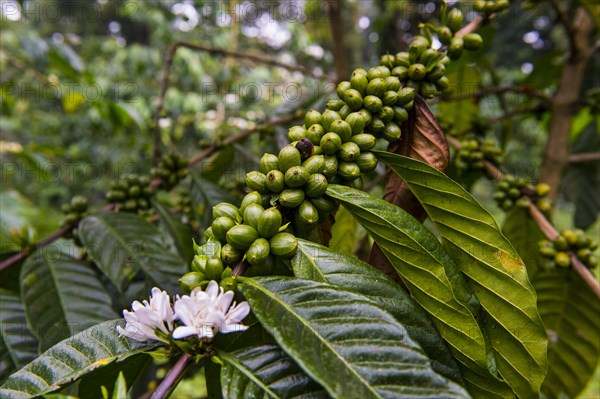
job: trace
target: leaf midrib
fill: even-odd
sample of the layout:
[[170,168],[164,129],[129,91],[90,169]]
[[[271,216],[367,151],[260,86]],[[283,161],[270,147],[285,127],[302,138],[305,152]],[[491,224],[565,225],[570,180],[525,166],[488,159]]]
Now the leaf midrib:
[[240,362],[236,357],[231,354],[226,352],[220,352],[220,356],[225,360],[233,367],[244,375],[254,383],[262,389],[272,397],[277,399],[282,398],[271,390],[269,386],[256,377],[254,373]]

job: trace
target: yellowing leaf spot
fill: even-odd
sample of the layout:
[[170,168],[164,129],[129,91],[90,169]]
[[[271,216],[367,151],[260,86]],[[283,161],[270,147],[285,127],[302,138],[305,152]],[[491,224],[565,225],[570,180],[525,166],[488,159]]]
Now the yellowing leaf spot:
[[514,256],[509,253],[502,251],[498,251],[493,254],[500,262],[503,268],[512,273],[516,270],[523,269],[525,266],[522,260],[518,256]]
[[94,368],[94,369],[98,367],[104,366],[109,363],[114,359],[112,358],[104,358],[106,359],[102,359],[98,360],[90,365],[90,367]]

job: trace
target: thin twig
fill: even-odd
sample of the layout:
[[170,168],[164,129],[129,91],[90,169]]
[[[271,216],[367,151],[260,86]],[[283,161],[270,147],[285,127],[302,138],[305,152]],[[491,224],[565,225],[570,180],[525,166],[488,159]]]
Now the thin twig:
[[327,0],[328,7],[328,11],[331,39],[331,50],[334,56],[334,64],[336,72],[336,80],[338,82],[348,75],[347,71],[346,52],[344,42],[345,42],[344,38],[347,36],[344,31],[341,9],[341,5],[339,0]]
[[164,106],[164,102],[169,83],[169,77],[176,51],[181,47],[199,51],[236,58],[247,59],[256,62],[283,68],[293,72],[300,72],[303,74],[319,80],[329,80],[326,76],[320,75],[302,66],[291,65],[271,58],[263,55],[255,54],[251,54],[221,49],[196,43],[178,41],[170,45],[166,54],[159,85],[159,94],[155,110],[153,129],[153,166],[157,165],[161,155],[160,148],[160,119]]
[[569,162],[572,163],[576,163],[591,162],[600,161],[600,152],[590,152],[586,153],[575,153],[570,155],[569,158]]
[[184,373],[192,363],[191,364],[192,356],[189,354],[185,353],[180,356],[175,365],[169,371],[165,377],[161,382],[150,398],[151,399],[164,399],[169,397],[172,391],[183,376]]
[[213,145],[199,152],[190,158],[188,165],[192,166],[215,153],[218,150],[224,146],[240,141],[255,132],[270,127],[288,123],[298,118],[299,117],[294,114],[260,124],[254,127],[243,130],[234,135],[228,137],[219,145]]
[[[491,16],[487,17],[483,14],[479,14],[470,22],[455,33],[456,36],[462,37],[470,33],[474,32],[486,23],[487,23]],[[496,14],[491,14],[494,15]]]

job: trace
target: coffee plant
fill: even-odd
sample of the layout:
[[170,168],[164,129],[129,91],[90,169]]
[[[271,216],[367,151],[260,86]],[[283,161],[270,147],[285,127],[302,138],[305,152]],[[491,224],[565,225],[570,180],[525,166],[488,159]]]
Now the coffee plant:
[[[548,178],[536,184],[501,171],[507,144],[484,138],[484,134],[447,136],[442,128],[457,122],[444,119],[444,102],[449,102],[452,64],[487,45],[478,30],[511,6],[508,0],[475,1],[476,15],[468,22],[460,3],[450,8],[442,1],[440,21],[422,23],[405,52],[381,55],[379,65],[357,69],[342,77],[324,107],[313,105],[279,120],[204,143],[198,154],[188,160],[174,151],[162,154],[154,147],[154,167],[145,174],[125,174],[109,185],[105,208],[95,209],[80,194],[63,206],[64,219],[57,233],[34,244],[22,234],[20,251],[2,262],[3,273],[19,266],[19,290],[1,289],[1,398],[83,398],[168,397],[182,380],[194,379],[197,397],[248,398],[260,397],[363,398],[550,398],[577,397],[592,377],[600,356],[600,290],[592,271],[598,263],[598,244],[581,230],[556,231],[551,223],[553,191]],[[277,126],[289,123],[286,142],[261,155],[240,184],[232,179],[221,185],[194,172],[193,166],[208,157],[227,166],[232,160],[231,146]],[[495,181],[494,199],[506,215],[502,228],[470,192],[475,180],[485,176]],[[173,53],[169,54],[157,116],[165,95]],[[200,45],[177,43],[169,51],[182,47],[202,50]],[[368,248],[365,256],[354,256],[356,244]],[[384,195],[375,195],[382,178]]]

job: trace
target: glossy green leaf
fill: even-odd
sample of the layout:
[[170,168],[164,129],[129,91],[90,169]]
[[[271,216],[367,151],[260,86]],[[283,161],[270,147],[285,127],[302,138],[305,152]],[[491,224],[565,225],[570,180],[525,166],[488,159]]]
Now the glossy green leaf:
[[363,295],[373,301],[388,312],[403,324],[411,338],[418,343],[429,358],[434,371],[457,382],[463,383],[456,363],[445,343],[424,310],[393,280],[381,271],[353,256],[341,254],[319,244],[304,240],[299,240],[298,254],[292,259],[293,270],[296,277],[336,285]]
[[542,260],[540,256],[538,242],[545,238],[538,225],[531,217],[528,210],[519,207],[515,207],[507,214],[502,228],[502,232],[509,240],[527,267],[528,275],[531,276],[537,271],[538,266]]
[[114,387],[111,398],[114,399],[130,399],[131,397],[128,393],[127,383],[123,374],[123,372],[120,372],[116,381],[115,382]]
[[170,213],[166,207],[156,201],[152,203],[160,216],[159,223],[163,228],[171,237],[180,257],[187,263],[191,263],[194,255],[193,247],[192,243],[193,231],[189,224],[185,224],[178,220]]
[[[476,299],[470,291],[452,259],[446,253],[435,236],[426,228],[404,210],[385,201],[358,190],[336,185],[330,185],[327,193],[342,203],[371,235],[401,277],[414,299],[426,310],[455,357],[462,365],[462,375],[472,394],[474,390],[483,390],[488,397],[509,397],[513,394],[507,386],[495,378],[495,371],[493,363],[488,366],[489,354],[489,344],[477,321],[480,309]],[[471,373],[465,373],[470,368]]]
[[[28,324],[31,330],[40,340],[40,351],[44,351],[53,345],[95,324],[116,318],[116,314],[111,305],[111,298],[106,292],[94,270],[90,265],[74,258],[63,250],[60,245],[54,245],[38,250],[28,257],[21,270],[21,291]],[[65,250],[74,248],[66,245]]]
[[141,268],[153,281],[156,285],[170,292],[178,291],[178,280],[188,269],[185,261],[165,248],[161,234],[157,227],[138,216],[126,213],[105,212],[91,215],[82,220],[79,225],[79,235],[88,252],[104,273],[122,291]]
[[490,338],[498,371],[520,398],[538,398],[540,387],[547,373],[547,339],[543,324],[537,310],[536,294],[528,278],[525,266],[510,242],[503,236],[494,219],[473,197],[458,184],[442,173],[421,162],[389,153],[377,151],[376,155],[404,180],[423,206],[442,237],[445,246],[457,261],[459,267],[466,276],[470,286],[486,312],[483,321]]
[[96,369],[106,366],[116,361],[120,361],[134,355],[154,348],[156,343],[139,343],[120,336],[116,330],[116,325],[123,325],[123,320],[112,320],[91,327],[74,336],[55,345],[39,357],[11,376],[7,380],[0,388],[0,397],[8,399],[30,398],[58,390]]
[[219,356],[225,364],[221,371],[221,378],[222,394],[224,399],[250,398],[293,398],[297,397],[322,398],[329,397],[322,387],[314,381],[279,347],[274,345],[265,345],[246,348],[232,353],[220,352]]
[[356,235],[357,225],[356,221],[346,209],[341,205],[335,215],[335,222],[332,227],[331,232],[331,239],[329,243],[329,247],[343,253],[353,254],[356,241]]
[[388,313],[363,296],[333,285],[285,277],[264,277],[252,279],[243,278],[242,291],[257,318],[272,334],[278,343],[310,376],[324,387],[332,397],[380,398],[393,396],[463,398],[469,395],[458,385],[434,372],[419,346],[411,339],[403,326]]
[[27,325],[24,309],[18,294],[12,291],[0,289],[0,382],[5,380],[10,374],[31,361],[38,355],[38,341],[32,334]]
[[576,398],[585,387],[594,373],[600,359],[600,302],[591,289],[573,270],[554,269],[546,271],[542,269],[531,278],[538,295],[538,307],[549,337],[548,358],[549,365],[548,374],[542,386],[542,392],[550,398],[557,398],[561,397]]

